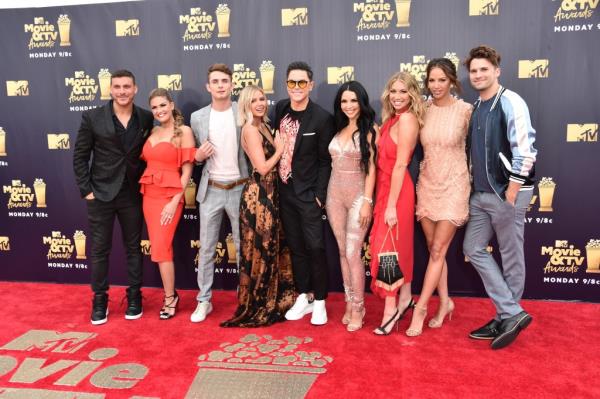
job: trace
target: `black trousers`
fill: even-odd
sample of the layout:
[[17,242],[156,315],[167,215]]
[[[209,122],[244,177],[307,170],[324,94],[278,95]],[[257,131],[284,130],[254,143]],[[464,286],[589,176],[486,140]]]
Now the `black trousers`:
[[318,206],[315,200],[306,202],[299,199],[294,191],[292,178],[285,184],[279,181],[280,203],[280,213],[286,240],[291,252],[292,264],[295,286],[298,293],[314,292],[315,300],[326,300],[328,288],[328,274],[323,233],[323,211]]
[[121,229],[126,254],[129,292],[139,292],[142,284],[142,256],[140,244],[143,221],[142,204],[142,197],[140,193],[132,191],[125,183],[113,201],[106,202],[95,199],[87,201],[88,219],[91,230],[91,285],[94,293],[105,293],[109,288],[108,280],[109,258],[112,245],[112,240],[115,216],[118,218]]

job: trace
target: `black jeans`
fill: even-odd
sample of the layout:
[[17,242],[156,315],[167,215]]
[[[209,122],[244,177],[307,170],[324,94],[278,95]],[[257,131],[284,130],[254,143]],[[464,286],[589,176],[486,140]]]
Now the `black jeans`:
[[279,182],[280,200],[280,215],[283,225],[286,240],[291,252],[292,266],[296,291],[300,293],[314,292],[315,300],[326,300],[328,288],[328,274],[323,233],[323,210],[317,205],[316,200],[308,202],[300,200],[294,192],[293,183],[290,178],[287,184]]
[[95,199],[87,201],[88,219],[91,230],[91,285],[94,293],[104,293],[109,289],[108,279],[109,257],[112,245],[112,240],[115,216],[119,219],[126,254],[128,279],[129,287],[127,291],[132,293],[139,292],[142,284],[142,255],[140,245],[143,221],[142,204],[142,198],[140,192],[132,192],[128,185],[124,184],[120,191],[112,201],[106,202]]

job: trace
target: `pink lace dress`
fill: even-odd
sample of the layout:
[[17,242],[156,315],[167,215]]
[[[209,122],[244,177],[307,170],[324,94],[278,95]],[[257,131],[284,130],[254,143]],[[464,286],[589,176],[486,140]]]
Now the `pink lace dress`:
[[420,132],[420,140],[424,150],[424,158],[420,166],[420,172],[416,190],[417,200],[416,211],[417,219],[427,218],[433,221],[448,220],[459,227],[468,220],[468,202],[470,191],[470,181],[465,150],[465,143],[469,121],[473,107],[461,100],[457,100],[451,105],[440,107],[428,102],[424,121],[424,125]]

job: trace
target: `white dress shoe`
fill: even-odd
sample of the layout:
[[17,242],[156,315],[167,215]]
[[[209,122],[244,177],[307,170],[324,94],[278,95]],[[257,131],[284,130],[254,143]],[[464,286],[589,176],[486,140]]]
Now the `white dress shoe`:
[[323,325],[327,323],[327,314],[325,304],[325,300],[315,300],[313,303],[313,309],[311,319],[311,324],[316,325]]
[[307,295],[303,293],[298,296],[293,306],[286,312],[285,317],[288,320],[299,320],[305,315],[313,311],[313,304],[308,301]]
[[207,315],[211,313],[213,309],[212,304],[209,302],[199,302],[195,310],[191,315],[190,318],[191,322],[197,323],[200,322],[204,321],[206,319]]

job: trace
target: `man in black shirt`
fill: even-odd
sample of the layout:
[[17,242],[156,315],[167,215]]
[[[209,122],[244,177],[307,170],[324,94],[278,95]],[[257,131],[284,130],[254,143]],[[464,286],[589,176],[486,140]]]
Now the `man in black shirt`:
[[143,221],[141,196],[138,181],[145,165],[140,159],[142,148],[152,127],[153,118],[150,112],[134,105],[133,101],[137,90],[134,74],[126,70],[114,71],[111,77],[111,92],[112,100],[102,107],[84,112],[75,145],[73,161],[74,171],[81,195],[86,200],[91,234],[91,264],[93,299],[91,323],[95,325],[106,323],[108,314],[108,263],[112,242],[112,235],[115,216],[119,219],[127,258],[127,266],[129,286],[127,290],[128,305],[125,315],[125,319],[136,319],[142,316],[142,299],[141,295],[142,273],[142,256],[140,247],[141,233]]

